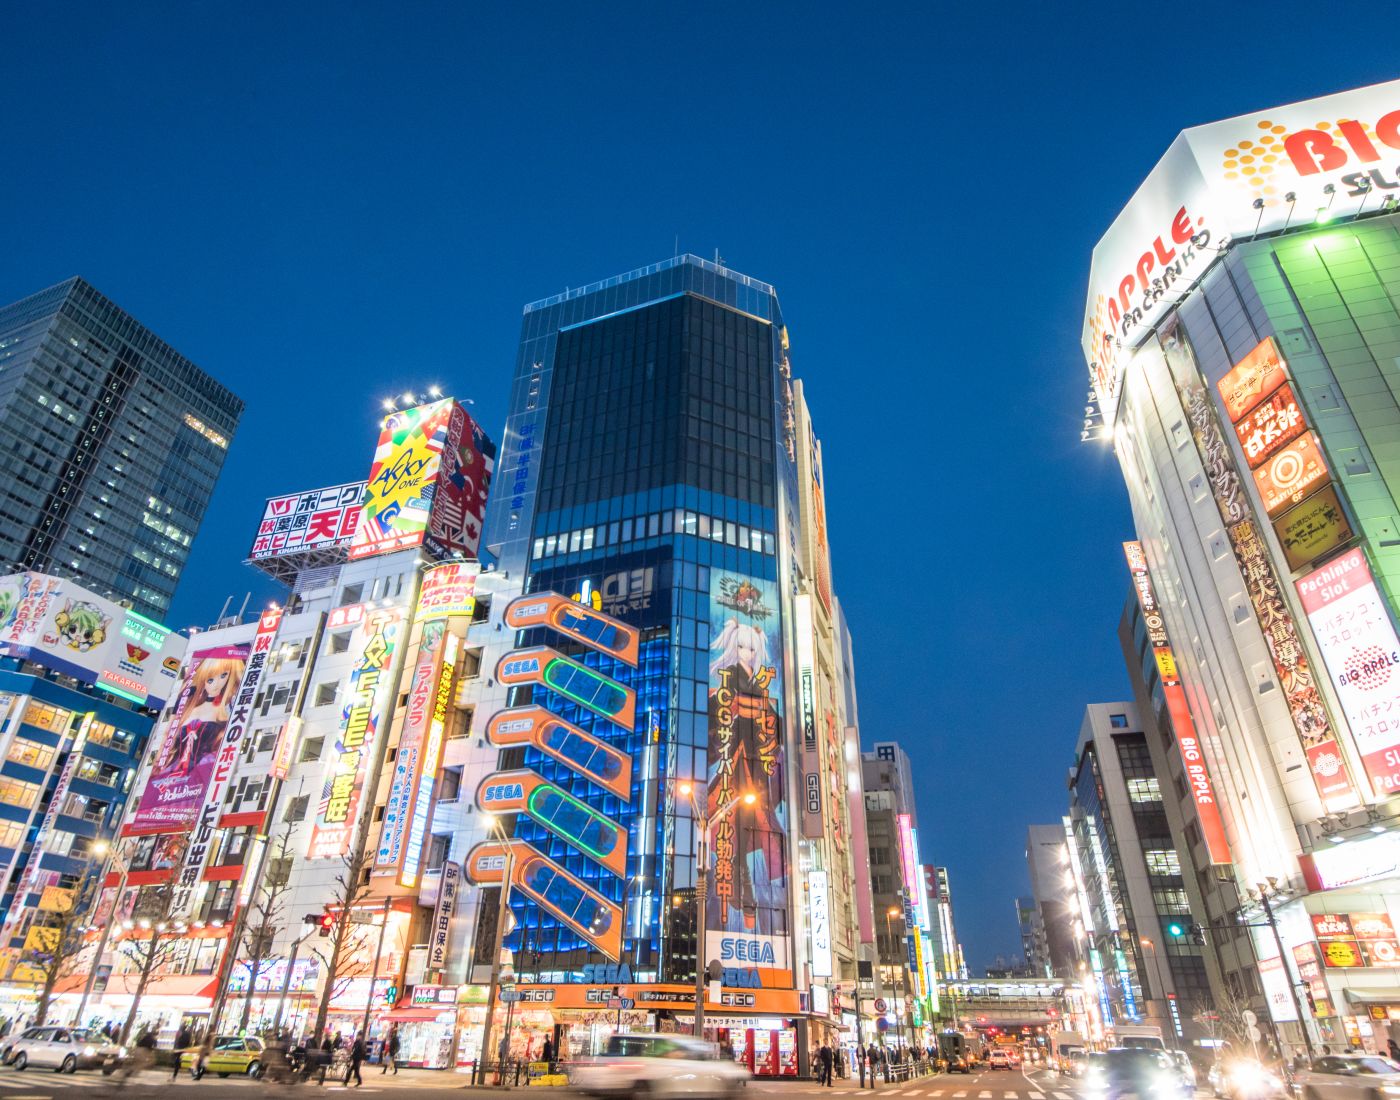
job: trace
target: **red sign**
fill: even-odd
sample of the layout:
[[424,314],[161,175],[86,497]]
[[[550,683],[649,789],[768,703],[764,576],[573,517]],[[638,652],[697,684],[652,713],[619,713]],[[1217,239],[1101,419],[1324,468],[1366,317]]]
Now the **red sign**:
[[1291,385],[1284,383],[1236,424],[1235,430],[1251,470],[1256,468],[1270,456],[1304,432],[1306,426]]
[[1328,475],[1328,469],[1321,453],[1316,437],[1310,432],[1305,432],[1296,440],[1280,449],[1262,465],[1253,471],[1253,477],[1269,517],[1274,518],[1302,500]]
[[1272,338],[1268,337],[1259,344],[1217,383],[1229,421],[1236,423],[1268,394],[1288,378],[1287,369]]
[[1347,939],[1354,935],[1351,923],[1347,915],[1341,914],[1313,914],[1311,918],[1316,938],[1320,940],[1326,940],[1340,938]]

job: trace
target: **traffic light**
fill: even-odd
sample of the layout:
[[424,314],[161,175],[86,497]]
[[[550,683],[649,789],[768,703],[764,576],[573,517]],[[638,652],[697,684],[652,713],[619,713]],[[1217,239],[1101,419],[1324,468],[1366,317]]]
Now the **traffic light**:
[[335,917],[331,913],[326,913],[319,917],[318,926],[318,934],[322,937],[329,937],[334,926],[335,922]]
[[1174,938],[1181,938],[1186,932],[1186,928],[1180,921],[1173,921],[1167,925],[1167,932]]
[[1203,946],[1206,944],[1206,938],[1204,926],[1198,923],[1193,923],[1190,928],[1191,942],[1196,945]]

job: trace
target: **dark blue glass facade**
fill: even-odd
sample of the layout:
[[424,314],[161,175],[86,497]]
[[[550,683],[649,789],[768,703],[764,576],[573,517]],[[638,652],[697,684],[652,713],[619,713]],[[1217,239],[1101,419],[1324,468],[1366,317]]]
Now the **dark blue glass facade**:
[[[635,981],[693,981],[696,952],[694,887],[696,839],[688,809],[677,810],[676,779],[704,779],[707,770],[711,570],[778,582],[781,502],[789,498],[783,440],[785,385],[776,366],[782,354],[781,321],[772,288],[689,256],[526,309],[512,409],[486,537],[500,568],[524,577],[524,591],[557,591],[601,610],[641,630],[640,661],[635,669],[542,628],[518,632],[517,646],[549,645],[637,691],[637,721],[630,732],[541,687],[515,689],[511,704],[537,703],[632,756],[632,795],[626,802],[535,749],[505,750],[501,768],[528,767],[628,830],[627,879],[619,879],[538,823],[517,816],[514,832],[617,905],[625,915],[623,954]],[[508,941],[527,980],[577,982],[585,965],[609,961],[518,893],[512,900],[518,925]]]

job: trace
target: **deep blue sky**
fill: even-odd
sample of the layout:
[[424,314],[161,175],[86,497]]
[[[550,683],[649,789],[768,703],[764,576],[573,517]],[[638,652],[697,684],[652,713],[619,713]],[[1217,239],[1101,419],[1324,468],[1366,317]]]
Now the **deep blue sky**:
[[825,451],[835,576],[856,640],[863,739],[901,739],[915,756],[925,859],[950,865],[962,935],[974,968],[1018,947],[1011,898],[1025,890],[1024,826],[1058,816],[1082,705],[1127,691],[1114,631],[1127,583],[1118,543],[1132,534],[1115,461],[1077,441],[1086,370],[1077,347],[1089,253],[1104,228],[1181,127],[1396,76],[1396,40],[1381,18],[1328,19],[1316,4],[1176,4],[1169,9],[1050,4],[778,5],[547,4],[4,4],[1,302],[80,273],[249,402],[176,604],[174,624],[211,622],[227,595],[272,595],[242,563],[264,496],[363,476],[383,395],[435,382],[464,397],[499,439],[523,303],[688,250],[776,284]]

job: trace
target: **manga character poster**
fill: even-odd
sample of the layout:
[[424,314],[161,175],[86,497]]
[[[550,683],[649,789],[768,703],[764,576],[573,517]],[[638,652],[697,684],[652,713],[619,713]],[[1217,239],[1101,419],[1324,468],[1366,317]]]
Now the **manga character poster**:
[[711,824],[710,875],[706,917],[707,959],[720,959],[726,967],[745,966],[774,973],[789,969],[786,768],[782,712],[782,634],[776,583],[713,570],[711,582],[708,723],[708,813]]
[[243,679],[251,647],[246,643],[196,651],[189,665],[185,682],[128,831],[135,835],[189,830],[199,815],[216,762],[221,739],[228,725],[231,704]]

